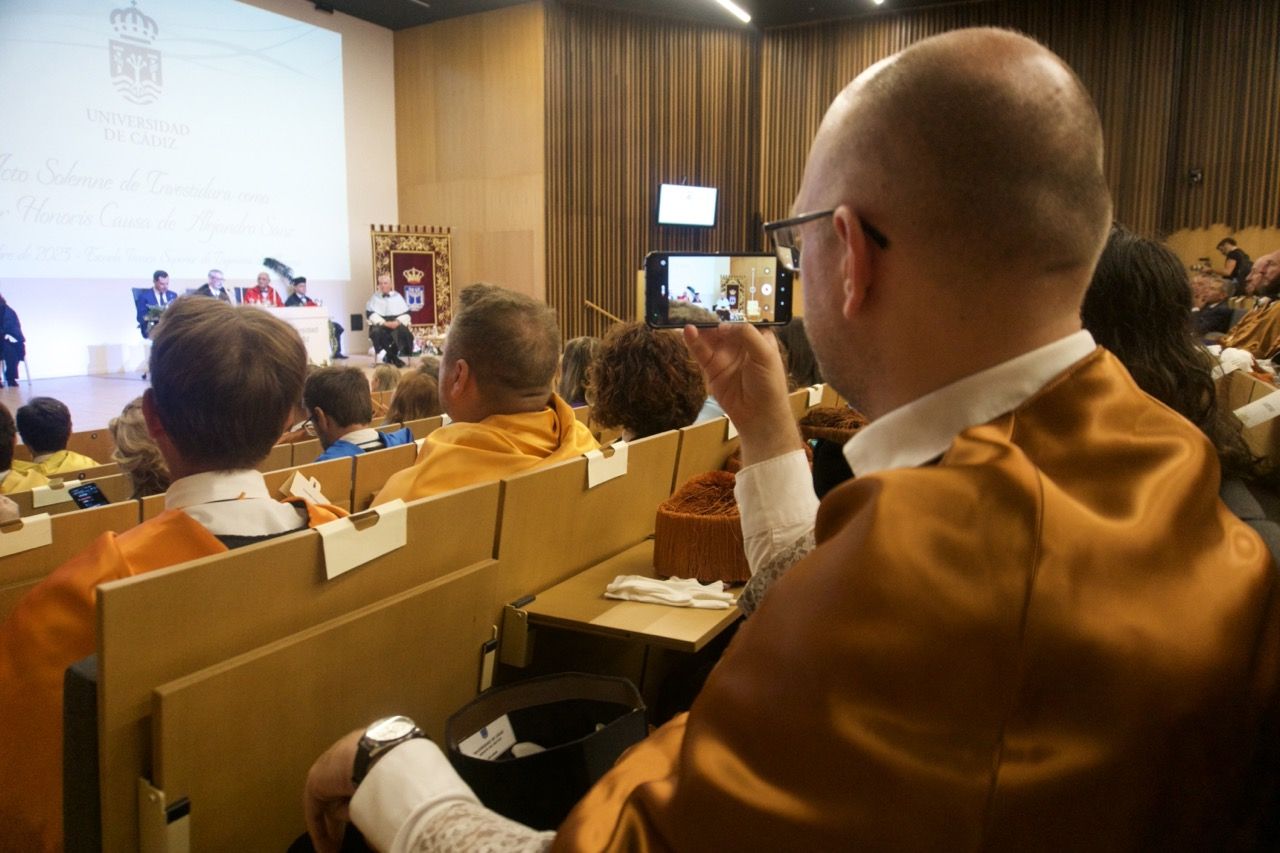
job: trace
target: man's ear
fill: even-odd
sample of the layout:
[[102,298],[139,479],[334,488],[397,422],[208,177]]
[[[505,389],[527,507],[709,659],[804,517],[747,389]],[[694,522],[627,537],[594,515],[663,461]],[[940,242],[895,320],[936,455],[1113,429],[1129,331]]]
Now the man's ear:
[[833,226],[843,249],[840,269],[843,289],[842,314],[846,319],[850,319],[861,310],[874,283],[873,278],[875,267],[872,257],[874,247],[861,225],[861,221],[857,213],[847,205],[840,205],[833,214]]
[[474,386],[474,376],[466,359],[460,358],[453,362],[453,369],[450,375],[449,379],[453,384],[451,389],[455,398],[472,390]]
[[144,392],[142,402],[142,410],[148,434],[152,439],[158,443],[160,439],[166,435],[164,427],[158,415],[152,389],[148,388]]

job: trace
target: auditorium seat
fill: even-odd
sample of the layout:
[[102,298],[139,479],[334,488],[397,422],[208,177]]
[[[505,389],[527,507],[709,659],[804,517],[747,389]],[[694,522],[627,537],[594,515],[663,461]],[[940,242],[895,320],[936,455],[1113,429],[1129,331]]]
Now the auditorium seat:
[[[139,850],[139,777],[160,785],[153,810],[141,815],[142,821],[163,821],[163,804],[190,797],[191,850],[281,849],[303,830],[299,790],[310,761],[339,735],[392,709],[413,714],[432,736],[441,736],[444,716],[477,693],[482,644],[493,637],[500,567],[492,560],[500,484],[491,483],[408,504],[405,544],[328,581],[319,533],[304,531],[160,572],[105,584],[99,588],[100,745],[104,838],[106,852]],[[466,535],[440,535],[458,529],[457,519],[466,519]],[[182,643],[155,640],[182,636]]]
[[[111,531],[120,533],[138,524],[138,507],[136,502],[128,501],[66,514],[50,515],[51,540],[49,544],[32,549],[0,555],[0,623],[4,620],[23,595],[52,571],[83,550],[103,532]],[[16,534],[20,528],[8,525],[0,528],[0,554],[6,550],[5,538]],[[26,517],[23,522],[33,522],[39,515]]]

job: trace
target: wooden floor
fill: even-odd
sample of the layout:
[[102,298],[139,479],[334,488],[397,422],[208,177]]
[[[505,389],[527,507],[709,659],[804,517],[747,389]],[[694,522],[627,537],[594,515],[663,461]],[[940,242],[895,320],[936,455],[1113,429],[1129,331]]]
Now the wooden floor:
[[[28,380],[21,377],[18,388],[0,387],[0,402],[12,413],[33,397],[44,396],[56,398],[67,405],[72,414],[73,430],[81,431],[105,427],[110,419],[118,415],[127,403],[144,392],[150,384],[137,374],[107,374]],[[360,367],[368,372],[372,372],[373,362],[370,356],[352,355],[347,361],[336,363]]]

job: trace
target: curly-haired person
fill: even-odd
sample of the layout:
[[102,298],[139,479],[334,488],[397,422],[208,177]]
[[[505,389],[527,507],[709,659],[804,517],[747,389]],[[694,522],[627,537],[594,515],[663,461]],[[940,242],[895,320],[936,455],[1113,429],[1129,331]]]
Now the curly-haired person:
[[694,423],[707,397],[701,373],[676,332],[651,329],[641,322],[616,325],[608,332],[591,367],[588,394],[592,407],[592,421],[603,427],[621,429],[625,440],[633,440]]

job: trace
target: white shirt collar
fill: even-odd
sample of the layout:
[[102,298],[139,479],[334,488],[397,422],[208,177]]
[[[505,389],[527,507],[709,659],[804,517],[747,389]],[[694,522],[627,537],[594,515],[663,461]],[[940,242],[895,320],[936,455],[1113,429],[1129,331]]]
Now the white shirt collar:
[[1020,406],[1058,375],[1094,351],[1096,345],[1089,332],[1083,330],[947,385],[896,409],[865,426],[848,441],[842,450],[855,475],[863,476],[885,470],[920,466],[944,453],[961,431],[992,420]]
[[365,428],[353,431],[342,436],[340,440],[359,446],[371,442],[378,440],[379,434],[377,429],[372,427]]
[[182,478],[173,482],[165,494],[165,510],[180,509],[215,535],[259,536],[287,532],[306,526],[296,507],[272,499],[260,472],[248,469],[228,471],[206,472]]

